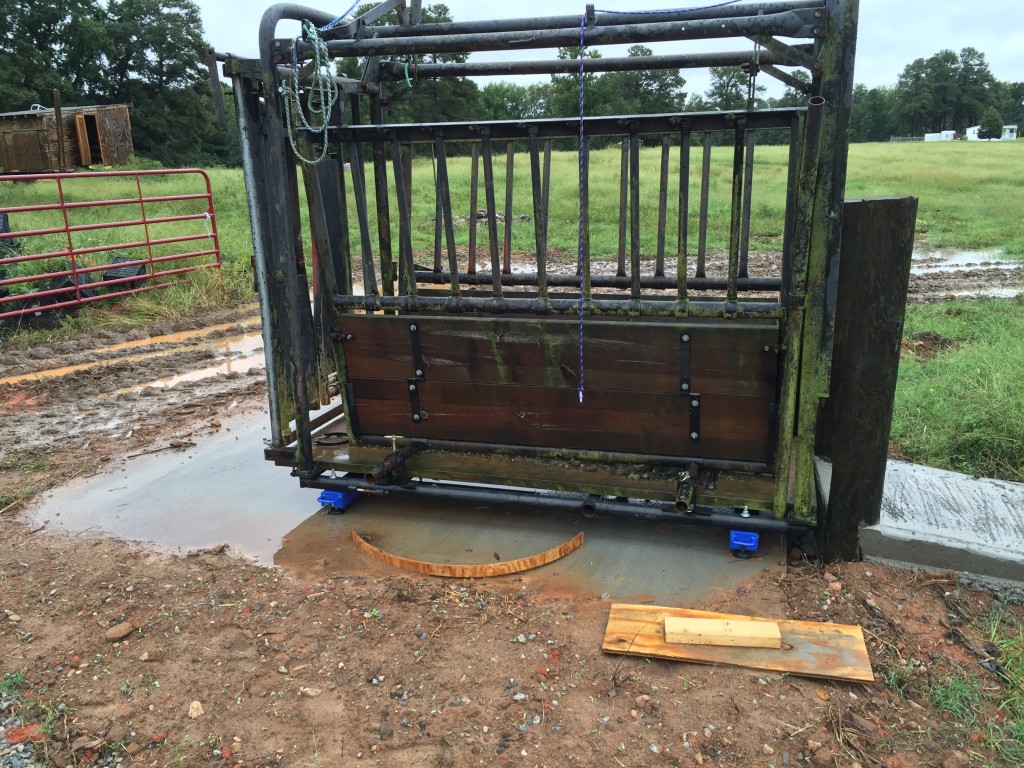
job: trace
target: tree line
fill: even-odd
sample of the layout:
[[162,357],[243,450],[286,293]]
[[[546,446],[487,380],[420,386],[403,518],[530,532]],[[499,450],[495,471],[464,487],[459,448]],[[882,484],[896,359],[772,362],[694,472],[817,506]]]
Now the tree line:
[[[227,131],[215,131],[199,9],[192,0],[0,0],[0,22],[7,33],[0,41],[0,111],[18,111],[36,103],[49,104],[52,89],[60,90],[65,105],[131,103],[135,152],[169,166],[240,163],[237,129],[230,113]],[[1024,83],[1001,83],[992,74],[982,52],[968,46],[958,54],[947,49],[907,65],[892,88],[856,86],[850,130],[851,141],[884,141],[894,136],[953,130],[962,135],[969,126],[980,124],[997,135],[1004,123],[1024,123]],[[548,81],[523,84],[492,80],[482,87],[468,78],[417,78],[418,63],[464,62],[469,54],[421,55],[398,65],[407,67],[408,76],[383,85],[385,120],[397,122],[432,122],[570,117],[579,114],[579,83],[577,74],[552,75]],[[737,67],[714,67],[709,88],[702,93],[686,93],[686,81],[678,70],[644,70],[585,75],[584,110],[590,116],[746,109],[751,100],[756,109],[804,105],[807,97],[789,87],[778,97],[766,97],[764,85],[752,86],[747,72]],[[423,23],[452,22],[449,7],[439,2],[423,8]],[[365,62],[353,59],[337,60],[337,73],[359,78]],[[627,51],[630,57],[651,56],[651,49],[636,44]],[[561,59],[576,60],[579,49],[563,48],[557,53]],[[365,13],[377,3],[366,3],[355,14]],[[585,55],[599,59],[600,52],[591,50]],[[233,101],[226,97],[225,106],[233,112]],[[398,24],[397,14],[384,19]]]
[[920,58],[905,66],[894,86],[869,88],[863,85],[856,85],[851,120],[851,140],[858,142],[888,141],[892,136],[921,136],[926,133],[952,130],[962,137],[969,126],[982,125],[984,137],[997,138],[1004,124],[1024,124],[1024,82],[1003,82],[994,77],[983,53],[972,47],[965,47],[958,53],[951,50],[943,50],[926,59]]
[[53,89],[58,89],[66,106],[131,103],[132,132],[136,153],[169,166],[240,163],[237,129],[221,132],[214,129],[212,99],[204,61],[208,44],[204,41],[198,6],[187,0],[0,0],[0,23],[6,34],[0,38],[0,112],[25,110],[35,103],[49,106]]

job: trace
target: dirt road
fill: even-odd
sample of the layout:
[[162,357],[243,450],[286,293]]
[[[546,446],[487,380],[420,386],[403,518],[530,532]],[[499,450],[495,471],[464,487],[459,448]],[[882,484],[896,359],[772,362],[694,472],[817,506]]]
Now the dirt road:
[[[102,332],[46,348],[5,348],[0,397],[5,439],[0,451],[0,709],[0,765],[325,766],[360,764],[444,766],[852,765],[917,766],[1015,765],[1024,748],[998,704],[1006,683],[979,663],[994,654],[982,629],[996,624],[1019,634],[1020,592],[969,591],[952,577],[924,575],[857,563],[822,572],[795,557],[781,573],[714,596],[702,607],[729,612],[859,624],[865,628],[876,676],[875,685],[840,684],[733,669],[604,656],[600,651],[608,601],[527,590],[515,577],[466,583],[397,575],[375,580],[313,564],[304,572],[265,568],[223,552],[197,552],[180,558],[109,538],[34,529],[20,503],[43,488],[147,451],[172,451],[219,431],[224,413],[262,408],[265,391],[251,307],[180,324],[168,324],[126,334]],[[950,681],[961,681],[979,697],[977,717],[956,708]],[[228,364],[232,371],[166,386],[171,377]]]

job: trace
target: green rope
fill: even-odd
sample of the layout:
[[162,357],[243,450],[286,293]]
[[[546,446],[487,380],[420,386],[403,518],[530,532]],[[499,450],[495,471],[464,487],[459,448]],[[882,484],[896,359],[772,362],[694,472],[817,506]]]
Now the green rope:
[[[302,27],[313,50],[311,84],[307,92],[306,107],[304,111],[300,92],[297,42],[293,49],[293,78],[291,84],[282,84],[279,90],[284,99],[286,128],[291,148],[300,161],[309,165],[316,165],[325,159],[328,149],[327,133],[332,112],[339,99],[339,89],[333,73],[333,62],[325,42],[321,39],[318,29],[308,21],[304,21]],[[324,137],[317,157],[308,158],[300,150],[296,140],[296,116],[304,129]],[[313,124],[306,118],[306,110],[313,119]]]

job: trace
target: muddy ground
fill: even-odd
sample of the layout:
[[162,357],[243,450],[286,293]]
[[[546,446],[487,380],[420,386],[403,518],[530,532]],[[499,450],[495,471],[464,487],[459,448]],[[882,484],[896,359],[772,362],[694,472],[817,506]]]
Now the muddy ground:
[[[175,450],[219,431],[224,414],[263,407],[265,382],[258,366],[166,387],[143,386],[235,356],[228,342],[256,329],[251,307],[130,332],[101,331],[51,346],[27,348],[5,341],[0,379],[28,377],[0,385],[4,441],[0,449],[0,670],[0,765],[325,766],[368,764],[399,766],[786,766],[917,766],[1018,765],[1024,745],[1004,738],[1012,727],[997,706],[1007,684],[994,669],[986,631],[995,621],[1019,635],[1020,591],[971,590],[953,575],[928,575],[871,564],[845,564],[822,571],[793,552],[781,576],[711,596],[702,607],[710,610],[858,624],[865,629],[876,679],[873,685],[835,683],[735,669],[606,656],[600,650],[609,602],[592,597],[531,592],[516,578],[458,582],[400,575],[373,580],[311,564],[307,572],[265,568],[222,551],[175,556],[110,538],[36,529],[23,508],[38,491],[136,454]],[[969,716],[935,693],[962,679],[981,695],[980,717]],[[87,365],[63,376],[36,376],[41,370]]]

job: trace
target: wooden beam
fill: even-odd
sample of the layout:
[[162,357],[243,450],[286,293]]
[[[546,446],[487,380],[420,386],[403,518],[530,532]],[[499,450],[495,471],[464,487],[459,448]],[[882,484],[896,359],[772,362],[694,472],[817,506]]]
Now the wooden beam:
[[665,641],[670,644],[705,645],[768,648],[782,648],[782,638],[777,624],[770,621],[690,618],[667,616],[664,621]]
[[819,520],[823,561],[860,559],[859,528],[879,521],[913,249],[917,199],[907,197],[848,201],[845,206],[830,392],[817,433],[817,453],[831,457],[833,464],[828,506]]

